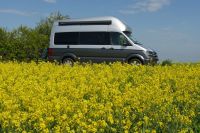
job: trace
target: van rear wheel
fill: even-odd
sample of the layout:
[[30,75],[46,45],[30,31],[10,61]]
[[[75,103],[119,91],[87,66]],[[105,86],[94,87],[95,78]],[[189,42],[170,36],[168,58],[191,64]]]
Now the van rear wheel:
[[128,63],[132,65],[142,65],[143,64],[141,60],[136,58],[133,58],[129,60]]
[[68,65],[73,66],[74,64],[74,60],[72,58],[67,57],[66,59],[65,57],[62,61],[62,62],[64,65]]

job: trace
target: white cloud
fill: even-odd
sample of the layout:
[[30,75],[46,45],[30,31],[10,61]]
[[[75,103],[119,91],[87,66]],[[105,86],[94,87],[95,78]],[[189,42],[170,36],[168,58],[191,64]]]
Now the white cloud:
[[165,6],[169,5],[170,4],[170,0],[138,0],[135,4],[130,6],[126,9],[124,10],[120,10],[120,13],[127,14],[133,14],[141,12],[155,12],[161,9]]
[[42,0],[48,3],[56,3],[56,0]]
[[0,13],[12,14],[21,16],[25,16],[29,17],[30,16],[36,15],[39,13],[37,12],[30,12],[22,11],[14,9],[0,9]]

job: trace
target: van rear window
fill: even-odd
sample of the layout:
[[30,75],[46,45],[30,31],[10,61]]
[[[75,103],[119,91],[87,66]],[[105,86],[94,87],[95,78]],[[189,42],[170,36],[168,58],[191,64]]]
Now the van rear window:
[[55,33],[54,44],[57,45],[67,45],[68,44],[73,45],[78,44],[79,37],[79,33],[77,32],[58,32],[60,33]]

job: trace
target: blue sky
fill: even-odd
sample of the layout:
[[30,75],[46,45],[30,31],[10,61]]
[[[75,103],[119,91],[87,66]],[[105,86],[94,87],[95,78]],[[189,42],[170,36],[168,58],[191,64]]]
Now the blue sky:
[[33,27],[39,22],[41,18],[48,16],[51,12],[60,11],[64,15],[68,15],[72,18],[80,18],[100,16],[114,16],[126,22],[133,30],[133,34],[135,38],[144,44],[145,47],[151,48],[157,51],[161,60],[170,59],[176,62],[200,62],[200,0],[1,0],[0,9],[0,27],[4,27],[10,30],[19,26],[22,25]]

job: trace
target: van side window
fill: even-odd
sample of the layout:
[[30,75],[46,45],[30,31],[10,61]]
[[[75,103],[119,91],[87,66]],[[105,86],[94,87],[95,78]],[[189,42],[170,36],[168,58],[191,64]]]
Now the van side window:
[[107,32],[80,32],[80,44],[91,45],[109,45],[110,43],[109,33]]
[[69,45],[78,44],[79,34],[78,32],[61,32],[59,33],[55,33],[54,44],[59,45],[64,45],[71,44]]
[[116,32],[111,32],[111,39],[112,45],[121,45],[128,44],[129,43],[127,39],[123,34]]

